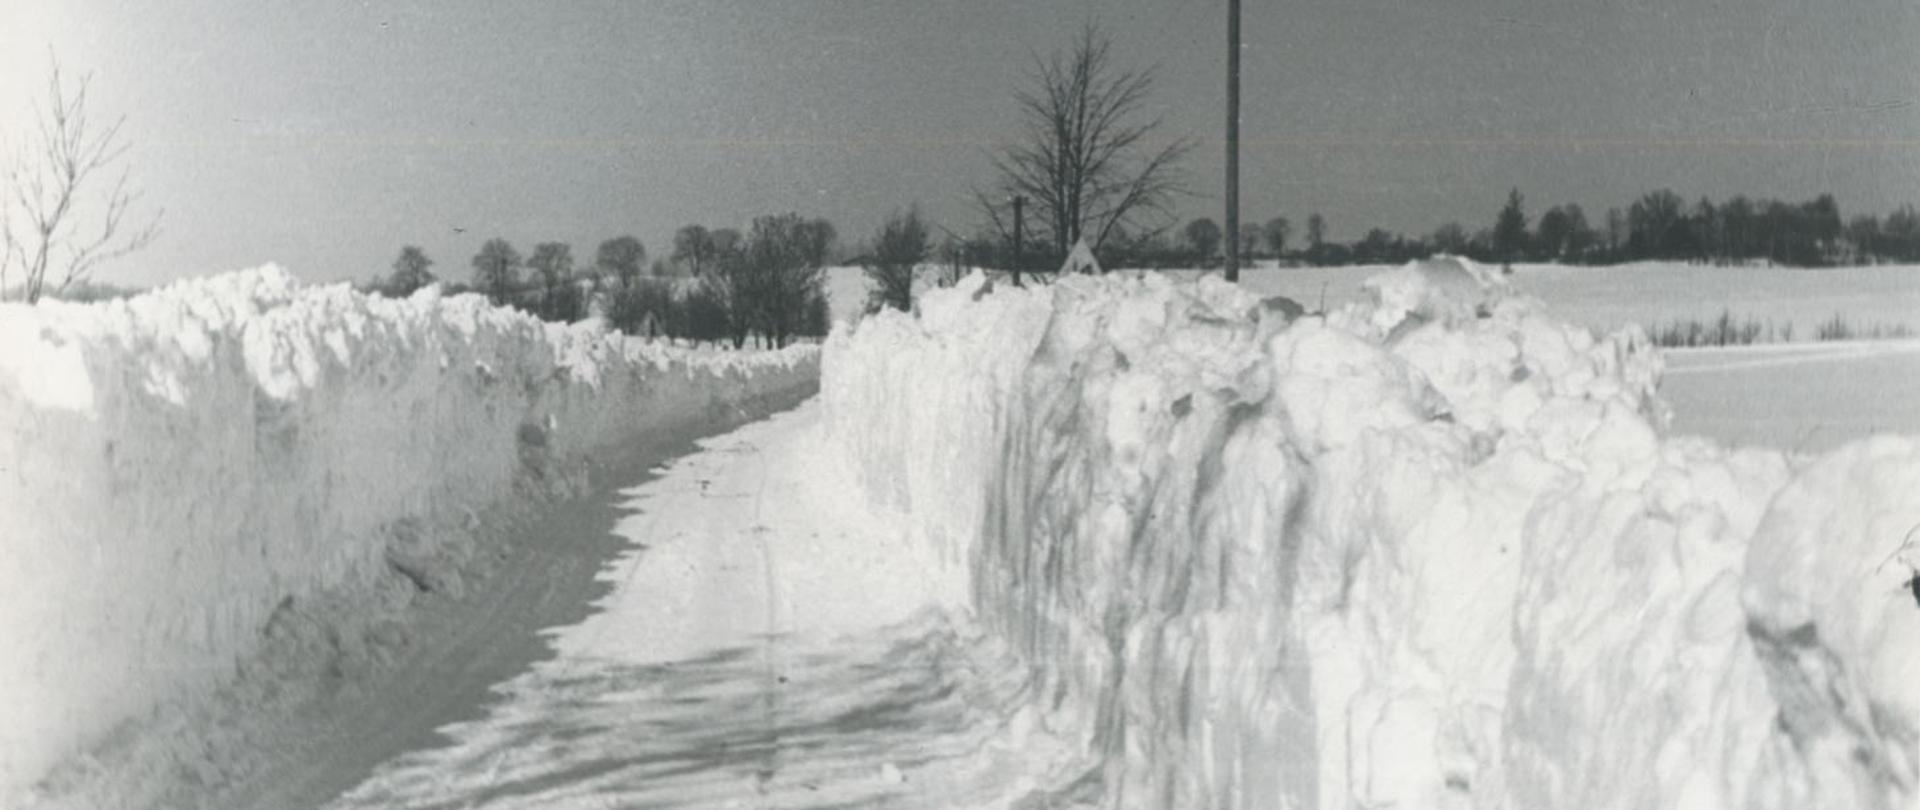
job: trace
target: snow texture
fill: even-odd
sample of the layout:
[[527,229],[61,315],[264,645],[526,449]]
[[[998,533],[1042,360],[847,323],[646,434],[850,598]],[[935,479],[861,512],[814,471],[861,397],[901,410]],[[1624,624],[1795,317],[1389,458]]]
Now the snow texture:
[[1673,433],[1704,435],[1729,444],[1766,445],[1797,452],[1826,452],[1854,439],[1885,432],[1920,434],[1920,340],[1878,340],[1702,348],[1670,351],[1660,392],[1674,411]]
[[980,275],[922,297],[918,316],[884,312],[830,338],[822,362],[828,425],[874,503],[910,515],[914,531],[969,587],[976,617],[1026,655],[1050,727],[1083,741],[1108,807],[1687,807],[1914,807],[1920,689],[1920,529],[1920,440],[1885,437],[1854,443],[1814,460],[1663,435],[1667,411],[1656,394],[1663,360],[1637,327],[1597,337],[1509,290],[1486,268],[1450,259],[1410,265],[1369,281],[1364,297],[1321,316],[1297,317],[1213,276],[1186,283],[1157,275],[1064,278],[1049,286],[996,288]]
[[[1793,327],[1796,341],[1814,341],[1819,324],[1837,315],[1859,328],[1902,325],[1920,332],[1920,266],[1906,265],[1806,268],[1754,266],[1718,266],[1691,262],[1652,261],[1600,267],[1516,263],[1508,282],[1516,290],[1550,301],[1558,317],[1594,329],[1613,330],[1635,322],[1651,329],[1677,320],[1710,323],[1726,312],[1737,320],[1752,319]],[[1269,259],[1242,270],[1242,285],[1264,295],[1284,294],[1315,309],[1324,298],[1327,310],[1367,298],[1360,285],[1365,279],[1395,268],[1383,265],[1310,267],[1278,266]]]
[[0,306],[0,586],[0,688],[9,701],[0,724],[0,797],[28,785],[58,761],[105,740],[113,729],[168,701],[205,693],[234,673],[278,608],[353,585],[468,539],[463,526],[491,503],[577,489],[592,453],[812,382],[817,374],[817,348],[797,347],[779,352],[691,354],[583,327],[547,324],[469,295],[444,298],[431,289],[403,301],[362,295],[343,285],[303,287],[280,268],[268,268],[184,282],[125,301]]

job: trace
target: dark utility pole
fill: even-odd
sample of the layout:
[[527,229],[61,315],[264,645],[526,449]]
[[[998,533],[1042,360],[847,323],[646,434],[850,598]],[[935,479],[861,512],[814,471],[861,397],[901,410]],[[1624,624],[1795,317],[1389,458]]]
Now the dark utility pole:
[[1239,231],[1239,107],[1241,38],[1240,33],[1240,0],[1228,0],[1228,69],[1227,80],[1225,214],[1226,239],[1225,278],[1232,283],[1239,280],[1240,256]]
[[1025,201],[1023,196],[1016,195],[1012,198],[1013,212],[1013,261],[1012,268],[1013,280],[1016,286],[1021,286],[1021,270],[1023,266],[1023,210]]

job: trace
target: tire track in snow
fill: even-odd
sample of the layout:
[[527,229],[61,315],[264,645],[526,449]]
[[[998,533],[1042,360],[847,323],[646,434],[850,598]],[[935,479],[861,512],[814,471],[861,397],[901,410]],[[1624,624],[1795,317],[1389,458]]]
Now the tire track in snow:
[[1004,649],[935,604],[934,565],[922,548],[870,513],[818,430],[818,405],[811,404],[707,443],[704,452],[682,459],[657,479],[623,493],[636,511],[616,531],[646,547],[623,556],[601,576],[617,587],[588,621],[553,633],[560,657],[498,687],[499,698],[482,718],[442,729],[451,744],[424,747],[385,762],[370,779],[334,802],[334,808],[871,807],[1000,806],[1078,775],[1066,745],[1038,730],[1025,706],[1025,668]]

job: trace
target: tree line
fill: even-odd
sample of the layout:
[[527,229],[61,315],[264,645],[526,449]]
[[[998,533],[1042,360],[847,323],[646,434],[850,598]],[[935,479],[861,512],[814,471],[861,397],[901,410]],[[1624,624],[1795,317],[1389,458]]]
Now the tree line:
[[[1284,216],[1241,226],[1241,255],[1307,265],[1385,264],[1451,253],[1490,263],[1535,262],[1593,265],[1659,260],[1735,265],[1759,263],[1799,267],[1920,261],[1920,212],[1908,204],[1883,217],[1863,213],[1845,221],[1832,194],[1801,202],[1739,196],[1718,203],[1704,196],[1691,205],[1670,189],[1649,192],[1624,208],[1610,208],[1599,222],[1591,222],[1578,204],[1554,205],[1534,219],[1527,213],[1524,196],[1513,189],[1489,226],[1471,231],[1456,221],[1444,224],[1427,234],[1411,236],[1375,227],[1349,243],[1328,240],[1324,216],[1311,213],[1301,239],[1295,243],[1293,223]],[[1202,216],[1179,229],[1145,230],[1133,235],[1123,229],[1094,250],[1104,266],[1146,268],[1210,267],[1220,264],[1225,234],[1216,221]],[[1028,272],[1056,266],[1066,251],[1044,237],[1028,244]],[[1006,251],[975,241],[968,243],[987,266],[1012,269]]]
[[[1209,267],[1219,262],[1227,235],[1213,218],[1193,219],[1180,228],[1173,217],[1175,199],[1189,195],[1181,165],[1193,146],[1189,140],[1163,137],[1149,99],[1156,72],[1119,65],[1112,40],[1091,24],[1061,50],[1035,60],[1015,95],[1023,131],[993,153],[994,181],[972,193],[983,223],[980,234],[952,246],[968,263],[1024,273],[1052,271],[1077,242],[1085,241],[1105,267]],[[1485,229],[1447,223],[1428,234],[1411,236],[1375,227],[1347,244],[1326,239],[1327,223],[1318,212],[1307,217],[1301,241],[1294,245],[1293,223],[1283,216],[1243,226],[1237,237],[1244,255],[1312,264],[1393,263],[1447,252],[1490,262],[1540,261],[1593,265],[1648,260],[1819,266],[1849,262],[1920,261],[1920,216],[1908,205],[1882,218],[1863,214],[1845,222],[1830,193],[1802,202],[1737,196],[1719,203],[1704,197],[1690,204],[1672,190],[1652,191],[1592,222],[1578,204],[1555,205],[1531,219],[1516,188]]]
[[[1090,24],[1063,50],[1034,61],[1024,86],[1016,90],[1023,134],[994,151],[992,184],[972,191],[981,224],[971,237],[948,232],[936,248],[918,211],[895,212],[860,255],[877,290],[869,306],[911,307],[914,268],[936,256],[952,278],[965,266],[1043,273],[1054,271],[1077,242],[1085,241],[1104,267],[1212,267],[1227,236],[1210,217],[1177,224],[1175,201],[1190,194],[1181,165],[1195,144],[1163,135],[1149,99],[1156,71],[1121,66],[1110,38]],[[1309,214],[1299,236],[1286,216],[1243,226],[1238,239],[1248,257],[1321,265],[1394,263],[1445,252],[1491,262],[1535,261],[1590,265],[1651,260],[1798,266],[1920,261],[1920,212],[1908,204],[1882,217],[1866,213],[1845,220],[1830,193],[1801,202],[1739,196],[1720,202],[1704,197],[1691,204],[1670,189],[1655,190],[1592,221],[1578,204],[1554,205],[1533,219],[1515,188],[1487,227],[1472,230],[1455,221],[1413,237],[1374,226],[1349,243],[1329,240],[1324,216]],[[540,242],[525,256],[506,239],[491,239],[471,261],[472,280],[448,284],[555,321],[579,320],[600,295],[621,327],[693,339],[779,343],[824,330],[818,275],[837,241],[831,223],[786,214],[756,219],[748,231],[689,225],[676,232],[671,257],[647,264],[645,247],[631,235],[603,241],[590,263],[579,264],[565,242]],[[127,214],[139,198],[119,164],[127,149],[118,120],[101,127],[87,115],[87,77],[69,92],[55,63],[37,146],[0,167],[0,297],[113,294],[111,287],[83,287],[92,268],[145,248],[157,237],[158,215],[140,224]],[[431,258],[409,245],[371,289],[401,296],[435,280]],[[123,173],[113,187],[94,182],[116,169]],[[76,221],[81,210],[98,213],[92,224]]]
[[[609,325],[631,334],[745,346],[750,339],[763,346],[785,346],[796,338],[825,335],[829,320],[821,273],[835,246],[836,232],[830,222],[789,213],[755,218],[746,234],[734,229],[687,225],[676,231],[672,255],[648,264],[644,243],[628,234],[601,242],[590,265],[577,266],[569,243],[541,242],[525,257],[506,238],[490,238],[470,261],[471,280],[441,285],[447,293],[473,292],[485,295],[494,305],[516,307],[549,321],[575,322],[591,315],[590,301],[599,300]],[[432,270],[434,263],[418,246],[403,246],[389,273],[362,286],[369,291],[403,297],[439,280]]]
[[1920,260],[1920,219],[1912,206],[1903,206],[1883,219],[1867,213],[1844,223],[1836,198],[1827,193],[1799,202],[1739,195],[1718,203],[1704,195],[1691,205],[1669,188],[1646,193],[1625,208],[1610,208],[1601,222],[1591,223],[1576,203],[1550,207],[1530,226],[1520,191],[1511,190],[1491,229],[1468,236],[1457,224],[1435,234],[1435,248],[1491,261],[1549,261],[1573,264],[1609,264],[1646,260],[1668,260],[1732,265],[1762,262],[1782,266],[1815,267],[1849,263],[1908,262]]

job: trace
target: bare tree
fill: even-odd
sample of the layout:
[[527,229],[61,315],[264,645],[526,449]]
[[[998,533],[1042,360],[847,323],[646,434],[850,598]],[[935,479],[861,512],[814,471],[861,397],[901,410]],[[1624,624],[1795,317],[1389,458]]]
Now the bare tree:
[[1430,239],[1434,249],[1441,253],[1456,255],[1464,255],[1469,248],[1470,238],[1463,226],[1456,222],[1448,222],[1435,230]]
[[674,235],[673,261],[688,268],[690,276],[699,277],[715,257],[717,250],[711,234],[704,226],[694,224],[681,227]]
[[525,263],[526,267],[536,273],[542,289],[540,315],[543,319],[562,322],[570,322],[582,316],[583,301],[579,289],[573,285],[574,263],[569,244],[560,242],[538,243]]
[[623,236],[601,242],[597,252],[594,267],[602,277],[613,279],[621,287],[629,287],[639,277],[646,258],[646,251],[641,241],[632,236]]
[[1284,254],[1287,242],[1292,232],[1291,222],[1284,217],[1276,217],[1267,221],[1262,229],[1262,234],[1271,252],[1277,257]]
[[[141,194],[130,186],[128,169],[120,165],[129,148],[122,134],[123,117],[102,128],[91,119],[87,107],[91,75],[80,76],[77,89],[68,94],[57,60],[52,62],[46,109],[36,111],[31,139],[0,173],[5,188],[0,199],[0,296],[5,296],[19,273],[18,296],[29,303],[84,279],[97,266],[148,247],[158,236],[159,212],[136,230],[127,218]],[[94,196],[92,182],[100,175],[112,175],[117,167],[119,175],[108,191]]]
[[532,254],[525,262],[525,266],[538,274],[543,287],[549,289],[569,282],[572,277],[574,264],[569,244],[558,242],[537,243]]
[[830,222],[822,218],[803,221],[797,233],[804,260],[813,266],[825,267],[832,255],[837,239],[837,230]]
[[[1182,138],[1154,146],[1161,119],[1139,120],[1154,79],[1154,69],[1126,70],[1114,66],[1112,41],[1091,24],[1083,28],[1069,52],[1041,60],[1036,56],[1030,87],[1016,94],[1026,131],[1021,142],[1004,148],[992,158],[1000,177],[997,196],[976,190],[976,200],[989,220],[1003,235],[1012,232],[1007,200],[1017,194],[1033,202],[1022,215],[1037,219],[1057,250],[1066,251],[1083,238],[1096,250],[1121,227],[1150,231],[1162,229],[1171,221],[1171,202],[1183,189],[1178,165],[1194,144]],[[1140,220],[1149,213],[1163,220],[1152,225]]]
[[1223,232],[1219,225],[1208,217],[1191,220],[1184,229],[1183,234],[1196,259],[1203,264],[1207,264],[1218,251],[1223,237]]
[[703,288],[726,308],[733,345],[741,348],[751,334],[759,334],[769,346],[780,347],[808,330],[808,310],[823,293],[821,266],[814,262],[815,231],[809,222],[792,213],[775,216],[756,217],[741,247],[720,252],[703,280]]
[[[1515,187],[1497,216],[1493,234],[1493,249],[1503,264],[1505,272],[1511,273],[1512,262],[1525,257],[1531,246],[1527,218],[1524,212],[1524,198]],[[1679,208],[1678,197],[1674,196],[1675,203],[1673,207],[1676,213]]]
[[1241,260],[1249,260],[1255,258],[1261,241],[1262,231],[1260,226],[1250,223],[1243,223],[1239,229],[1239,237],[1238,242]]
[[872,284],[867,305],[869,312],[890,306],[903,311],[910,311],[913,305],[912,284],[916,267],[928,257],[930,246],[928,229],[915,206],[903,213],[896,212],[889,217],[875,237],[870,259],[864,267],[865,274]]
[[484,244],[480,252],[471,260],[475,273],[475,287],[487,295],[494,305],[503,306],[509,303],[514,289],[518,282],[518,270],[523,264],[522,256],[504,238],[493,238]]
[[436,281],[434,274],[429,269],[434,263],[418,246],[408,245],[403,247],[392,266],[393,272],[389,277],[385,286],[388,293],[398,296],[406,296]]

